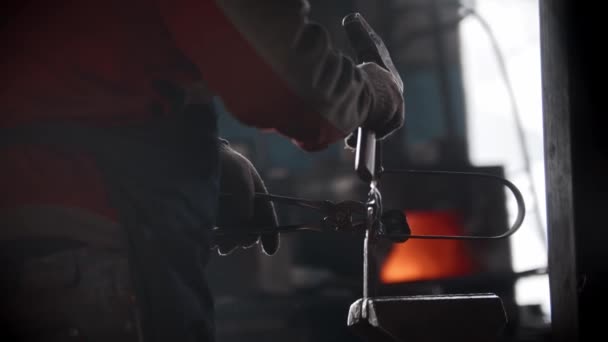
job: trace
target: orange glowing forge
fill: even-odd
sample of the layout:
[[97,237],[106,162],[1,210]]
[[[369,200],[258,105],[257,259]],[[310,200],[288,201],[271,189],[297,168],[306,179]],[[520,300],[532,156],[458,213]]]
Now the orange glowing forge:
[[[394,244],[381,268],[380,278],[383,283],[395,283],[419,280],[429,280],[471,274],[474,270],[474,265],[469,252],[462,241],[452,240],[425,240],[413,239],[404,243]],[[422,235],[461,235],[463,230],[461,216],[453,212],[425,212],[407,211],[406,216],[413,234]]]

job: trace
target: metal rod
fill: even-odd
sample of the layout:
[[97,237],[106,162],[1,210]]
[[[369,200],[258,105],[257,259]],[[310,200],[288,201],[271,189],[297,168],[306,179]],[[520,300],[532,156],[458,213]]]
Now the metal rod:
[[369,286],[370,282],[369,275],[370,274],[369,269],[369,246],[370,242],[369,235],[369,231],[366,231],[364,240],[363,251],[363,298],[365,299],[369,297]]
[[374,281],[372,273],[370,269],[371,263],[373,262],[372,257],[373,248],[372,244],[373,234],[373,208],[370,206],[368,209],[364,241],[363,250],[363,298],[365,299],[371,297],[371,287]]
[[517,215],[515,221],[505,233],[493,236],[477,236],[471,235],[465,236],[451,235],[402,235],[401,237],[412,239],[434,239],[457,240],[495,240],[507,238],[519,230],[524,220],[526,211],[525,202],[519,189],[511,182],[499,176],[484,173],[468,172],[443,171],[409,170],[405,169],[385,169],[382,174],[418,174],[434,176],[444,176],[448,175],[453,176],[460,176],[484,178],[490,179],[500,183],[509,189],[514,196],[518,207]]

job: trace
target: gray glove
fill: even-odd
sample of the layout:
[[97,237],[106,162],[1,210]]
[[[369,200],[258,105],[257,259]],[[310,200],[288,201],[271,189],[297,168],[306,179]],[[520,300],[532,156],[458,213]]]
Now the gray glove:
[[220,184],[220,191],[219,212],[217,225],[221,230],[232,233],[228,236],[216,237],[214,242],[219,254],[228,255],[238,248],[249,248],[259,243],[266,254],[271,255],[275,253],[279,246],[279,233],[260,235],[249,233],[262,228],[276,227],[278,222],[273,202],[254,200],[254,192],[267,193],[267,190],[259,174],[251,162],[245,157],[230,147],[227,141],[221,140],[219,148],[221,169]]
[[376,133],[378,139],[383,139],[399,128],[404,124],[404,104],[403,91],[399,86],[392,73],[388,71],[374,62],[360,64],[358,67],[365,72],[375,94],[372,109],[362,127],[369,128]]
[[[362,71],[369,81],[373,102],[367,118],[362,126],[370,129],[376,133],[377,139],[382,140],[388,137],[395,131],[403,126],[405,117],[404,110],[404,102],[403,93],[398,84],[395,80],[392,73],[388,71],[374,62],[363,63],[356,66]],[[355,148],[357,135],[355,131],[345,138],[345,142],[348,147]]]

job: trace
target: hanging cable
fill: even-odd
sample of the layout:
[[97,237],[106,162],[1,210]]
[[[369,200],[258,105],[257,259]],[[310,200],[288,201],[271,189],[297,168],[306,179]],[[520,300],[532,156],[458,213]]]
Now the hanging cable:
[[[539,195],[534,183],[531,159],[520,113],[511,81],[508,72],[504,56],[493,31],[487,21],[472,7],[461,2],[459,5],[460,9],[460,13],[458,17],[442,23],[437,22],[433,23],[437,26],[435,29],[423,29],[412,32],[406,38],[404,43],[408,44],[420,38],[435,34],[437,30],[442,32],[454,30],[465,18],[473,17],[479,22],[489,38],[498,64],[500,73],[506,87],[513,114],[517,136],[522,151],[522,155],[524,166],[524,170],[529,180],[529,188],[533,199],[531,207],[535,218],[537,231],[542,243],[546,247],[546,239],[544,225],[541,219],[540,209],[538,203]],[[421,10],[430,7],[434,4],[431,3],[416,9]],[[453,3],[449,3],[448,5],[453,5]],[[407,8],[408,11],[413,8]]]
[[516,130],[521,149],[525,172],[529,179],[529,189],[533,198],[532,205],[532,210],[535,214],[535,218],[538,234],[545,248],[547,243],[546,239],[544,226],[542,222],[538,202],[538,192],[534,183],[531,159],[528,149],[528,145],[519,108],[518,109],[516,98],[507,68],[504,56],[493,31],[487,21],[474,9],[463,4],[461,7],[461,17],[473,17],[478,21],[486,33],[489,39],[498,64],[499,69],[508,93],[509,99],[514,117]]

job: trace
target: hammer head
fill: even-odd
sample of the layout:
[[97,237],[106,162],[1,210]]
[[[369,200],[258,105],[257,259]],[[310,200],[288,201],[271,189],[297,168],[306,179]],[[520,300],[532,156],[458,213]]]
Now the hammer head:
[[348,37],[350,44],[354,51],[358,63],[373,62],[388,70],[394,77],[401,91],[403,91],[403,82],[393,63],[388,50],[383,41],[376,33],[363,17],[360,13],[351,13],[343,18],[342,24]]

